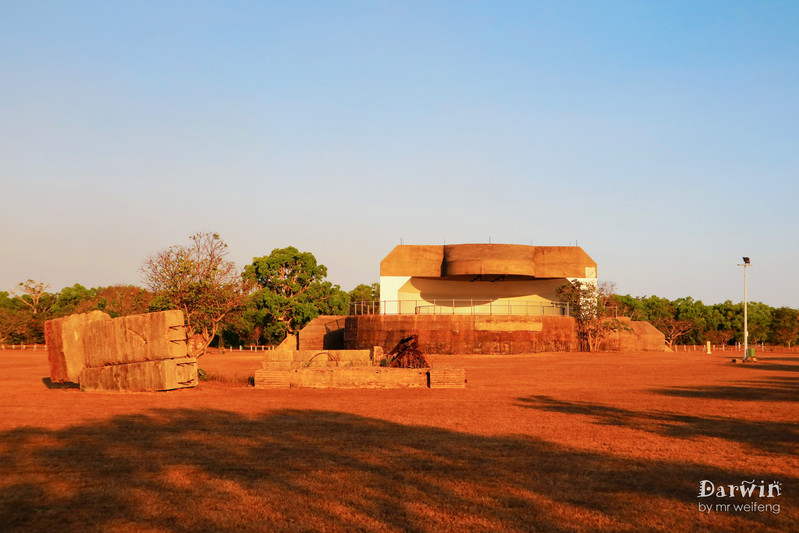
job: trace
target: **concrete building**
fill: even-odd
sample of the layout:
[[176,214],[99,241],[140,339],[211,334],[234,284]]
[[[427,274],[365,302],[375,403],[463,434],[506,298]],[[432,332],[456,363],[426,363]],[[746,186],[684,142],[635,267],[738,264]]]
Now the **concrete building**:
[[563,315],[562,306],[557,302],[556,289],[569,281],[577,280],[597,284],[597,264],[578,246],[561,247],[496,244],[461,244],[439,246],[425,245],[401,245],[394,248],[382,261],[380,273],[381,314],[460,314]]
[[[381,300],[378,305],[356,305],[342,322],[341,317],[319,317],[299,334],[299,344],[309,349],[369,349],[378,346],[388,351],[405,337],[416,333],[421,351],[428,353],[498,354],[552,351],[574,351],[579,349],[575,321],[564,303],[559,302],[556,294],[557,288],[569,282],[597,283],[597,263],[578,246],[553,247],[498,244],[462,244],[458,245],[401,245],[394,248],[381,262],[380,273]],[[627,326],[606,338],[602,350],[663,350],[664,336],[648,323],[622,319]]]

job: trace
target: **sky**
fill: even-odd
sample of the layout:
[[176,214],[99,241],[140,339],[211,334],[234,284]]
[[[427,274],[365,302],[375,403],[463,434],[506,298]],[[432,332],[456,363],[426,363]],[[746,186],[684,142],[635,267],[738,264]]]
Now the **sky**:
[[797,228],[799,224],[799,1],[608,1],[205,1],[4,1],[0,14],[0,292],[28,279],[46,282],[54,292],[71,285],[143,284],[140,269],[145,258],[200,231],[219,232],[239,268],[286,245],[311,252],[328,268],[328,279],[346,289],[379,281],[379,261],[397,244],[509,243],[548,246],[580,245],[598,264],[599,280],[613,282],[619,294],[692,297],[707,304],[743,300],[742,256],[749,256],[748,298],[775,306],[799,307]]

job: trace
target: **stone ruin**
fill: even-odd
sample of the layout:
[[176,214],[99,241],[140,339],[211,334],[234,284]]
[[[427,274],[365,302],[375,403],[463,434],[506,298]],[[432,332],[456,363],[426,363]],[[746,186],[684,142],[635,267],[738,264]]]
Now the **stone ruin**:
[[382,348],[378,346],[371,349],[359,350],[327,349],[291,349],[284,347],[264,352],[261,369],[256,370],[254,381],[255,388],[262,389],[303,387],[316,388],[464,388],[466,383],[465,370],[461,368],[437,367],[400,368],[388,366],[391,359],[386,357]]
[[50,378],[53,383],[78,383],[82,391],[157,391],[193,387],[198,384],[197,358],[188,357],[186,328],[182,311],[175,310],[167,311],[114,318],[100,311],[74,315],[47,321],[45,325],[45,336],[51,373]]

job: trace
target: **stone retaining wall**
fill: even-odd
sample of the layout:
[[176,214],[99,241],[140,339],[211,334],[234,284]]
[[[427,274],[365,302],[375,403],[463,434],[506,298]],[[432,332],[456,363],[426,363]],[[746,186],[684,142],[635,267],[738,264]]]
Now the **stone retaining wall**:
[[345,345],[350,349],[361,349],[377,345],[387,351],[392,349],[402,338],[414,333],[418,335],[419,349],[424,353],[453,354],[507,354],[549,351],[571,351],[579,349],[576,339],[574,319],[570,317],[483,315],[359,315],[347,317],[345,328]]
[[378,363],[383,357],[382,348],[371,348],[373,349],[349,350],[290,350],[280,349],[265,351],[262,363],[262,369],[286,369],[319,368],[347,366],[371,366]]
[[465,388],[465,371],[461,369],[412,369],[377,367],[337,367],[335,368],[311,368],[286,370],[270,369],[260,369],[255,372],[255,389],[267,389],[297,387],[318,388]]

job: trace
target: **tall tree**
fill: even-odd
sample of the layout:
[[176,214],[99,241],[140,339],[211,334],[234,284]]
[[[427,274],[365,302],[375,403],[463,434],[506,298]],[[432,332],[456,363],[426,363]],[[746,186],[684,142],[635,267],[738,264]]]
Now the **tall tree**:
[[[685,331],[678,334],[678,338],[684,338],[684,343],[697,344],[702,344],[706,340],[703,332],[706,330],[708,311],[701,300],[695,300],[691,297],[685,297],[673,300],[672,305],[675,311],[674,316],[676,323],[668,325],[670,331]],[[664,332],[668,338],[668,333]]]
[[255,325],[258,338],[270,343],[280,342],[287,335],[296,335],[298,331],[312,319],[321,314],[346,314],[350,297],[340,287],[324,280],[328,269],[323,265],[319,264],[311,252],[301,252],[292,246],[274,250],[267,256],[253,258],[252,264],[246,266],[243,275],[245,280],[258,286],[258,290],[252,294],[250,304],[244,316]]
[[611,314],[614,308],[613,301],[614,284],[604,283],[597,285],[577,280],[563,285],[556,290],[560,300],[569,304],[570,312],[576,321],[577,336],[580,342],[581,350],[592,352],[598,349],[605,338],[610,332],[620,330],[625,326]]
[[774,310],[772,318],[770,341],[779,344],[785,344],[789,347],[796,341],[799,336],[799,311],[786,307],[782,307]]
[[51,294],[46,292],[50,285],[40,282],[29,279],[25,282],[21,282],[11,293],[34,314],[46,311],[53,305],[55,298]]
[[[31,342],[29,327],[32,315],[28,310],[17,311],[13,308],[0,305],[0,343],[22,344]],[[3,292],[0,292],[0,301],[2,298]]]
[[670,317],[663,317],[652,321],[652,324],[660,331],[664,334],[665,340],[669,348],[672,348],[676,341],[685,336],[695,328],[695,323],[691,320],[680,320]]
[[375,314],[380,312],[380,283],[372,283],[371,285],[361,284],[357,285],[354,289],[349,292],[349,299],[351,303],[349,311],[350,314]]
[[761,302],[748,302],[748,322],[749,342],[754,343],[765,341],[768,337],[770,333],[772,321],[773,308]]
[[380,300],[380,284],[376,282],[370,285],[360,284],[350,291],[349,294],[351,302],[376,302]]
[[150,306],[154,309],[178,309],[183,311],[189,332],[194,334],[195,342],[190,343],[190,354],[197,356],[203,355],[225,319],[243,305],[248,287],[243,281],[233,262],[227,260],[227,246],[217,233],[201,232],[190,237],[191,243],[187,246],[175,245],[147,258],[141,269],[145,283],[156,296]]

